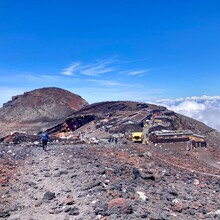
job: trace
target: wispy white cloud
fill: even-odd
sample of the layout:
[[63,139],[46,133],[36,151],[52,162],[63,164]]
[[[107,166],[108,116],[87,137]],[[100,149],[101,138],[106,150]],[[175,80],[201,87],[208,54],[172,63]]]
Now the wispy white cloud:
[[92,76],[97,76],[105,73],[112,72],[117,69],[113,68],[114,67],[107,67],[104,65],[100,65],[98,66],[86,69],[82,69],[80,73],[83,75]]
[[[156,68],[152,68],[132,69],[127,68],[122,65],[123,63],[124,62],[120,61],[114,57],[113,58],[107,59],[100,59],[88,64],[81,62],[74,62],[68,67],[64,69],[61,73],[61,74],[71,76],[84,76],[82,75],[94,77],[100,76],[104,74],[109,73],[123,74],[127,76],[144,76],[145,73],[152,71],[157,70]],[[129,62],[133,62],[131,61],[126,61]]]
[[90,79],[86,79],[87,82],[92,82],[100,84],[104,86],[115,86],[119,87],[117,86],[122,87],[137,87],[141,85],[133,84],[127,84],[123,83],[110,80],[102,80]]
[[61,74],[65,75],[74,76],[86,75],[87,76],[98,76],[107,73],[115,71],[117,69],[115,65],[115,61],[112,57],[112,59],[101,60],[97,60],[90,64],[84,64],[81,62],[77,62],[73,63],[68,67],[62,70]]
[[193,118],[203,122],[208,125],[220,131],[220,120],[218,120],[220,117],[220,96],[204,96],[198,97],[194,96],[192,97],[183,98],[175,99],[166,99],[157,101],[157,104],[158,103],[167,107],[179,113]]
[[121,71],[120,74],[121,74],[129,76],[144,76],[146,72],[147,73],[158,69],[154,68],[151,68],[149,69],[135,70],[129,70]]
[[145,70],[141,70],[139,71],[133,71],[132,73],[132,71],[127,74],[131,76],[133,75],[137,75],[142,76],[145,74],[142,74],[148,72]]
[[75,71],[79,70],[81,65],[81,63],[79,62],[77,62],[70,65],[70,66],[64,69],[63,70],[61,73],[61,74],[66,75],[71,75],[69,76],[75,75],[74,72]]
[[151,57],[149,57],[147,58],[133,59],[128,60],[124,60],[118,61],[122,64],[133,63],[142,62],[153,58]]

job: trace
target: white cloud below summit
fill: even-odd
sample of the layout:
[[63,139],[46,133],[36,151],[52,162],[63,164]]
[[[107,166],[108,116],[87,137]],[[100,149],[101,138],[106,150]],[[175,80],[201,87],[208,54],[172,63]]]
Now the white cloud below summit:
[[157,104],[158,103],[165,106],[170,109],[175,111],[181,114],[191,117],[204,123],[211,127],[212,127],[220,131],[220,96],[202,96],[200,97],[191,97],[176,99],[166,99],[157,101]]

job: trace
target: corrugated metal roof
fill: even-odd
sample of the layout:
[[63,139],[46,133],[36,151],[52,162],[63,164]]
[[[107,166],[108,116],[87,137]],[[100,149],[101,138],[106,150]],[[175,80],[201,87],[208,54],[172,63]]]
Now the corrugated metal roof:
[[138,123],[142,122],[146,117],[147,119],[148,114],[138,113],[140,114],[137,114],[129,119],[133,121],[134,121]]

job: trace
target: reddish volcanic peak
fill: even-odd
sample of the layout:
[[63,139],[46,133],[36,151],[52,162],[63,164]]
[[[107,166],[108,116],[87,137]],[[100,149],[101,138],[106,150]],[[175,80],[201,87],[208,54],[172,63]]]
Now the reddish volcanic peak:
[[49,127],[53,124],[59,121],[65,119],[69,115],[87,105],[88,103],[80,96],[63,89],[52,87],[47,88],[42,88],[27,92],[23,94],[12,97],[12,100],[4,104],[2,109],[0,107],[0,121],[5,125],[0,129],[0,133],[5,130],[9,131],[14,130],[20,130],[25,131],[30,129],[30,130],[38,124],[37,129],[42,128],[41,123],[49,123],[45,126],[43,128]]
[[20,104],[24,104],[23,108],[24,107],[39,107],[43,104],[48,103],[48,104],[55,103],[60,105],[69,106],[69,108],[75,111],[76,111],[87,105],[87,102],[81,97],[80,96],[63,89],[58,88],[54,87],[49,87],[47,88],[43,88],[34,90],[29,92],[25,92],[24,94],[12,97],[12,100],[8,102],[3,105],[3,108],[6,108],[16,106],[20,106]]

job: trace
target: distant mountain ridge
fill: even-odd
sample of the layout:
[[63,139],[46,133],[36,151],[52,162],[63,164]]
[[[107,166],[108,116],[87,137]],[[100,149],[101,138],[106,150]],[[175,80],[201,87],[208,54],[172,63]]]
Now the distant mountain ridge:
[[169,114],[172,114],[173,120],[170,129],[189,129],[198,134],[204,135],[209,139],[209,143],[217,148],[218,143],[220,139],[220,133],[200,122],[191,118],[170,111],[165,107],[151,104],[127,101],[111,101],[89,104],[80,96],[63,89],[51,87],[52,88],[43,88],[24,93],[24,94],[12,97],[12,100],[4,104],[3,108],[0,108],[0,138],[10,134],[16,131],[31,134],[38,133],[42,130],[48,130],[52,133],[62,130],[66,131],[64,126],[69,125],[71,130],[76,130],[81,126],[97,118],[104,119],[108,118],[111,132],[117,132],[122,131],[124,132],[131,131],[135,129],[141,129],[140,124],[132,128],[135,125],[130,124],[129,120],[139,120],[140,117],[144,117],[150,113],[160,112],[164,114],[168,111]]
[[4,104],[2,108],[0,108],[0,136],[7,133],[16,130],[28,132],[36,132],[42,129],[45,129],[65,119],[69,115],[87,105],[88,105],[87,101],[80,96],[76,94],[70,92],[66,90],[54,87],[50,87],[46,88],[42,88],[27,92],[23,94],[12,97],[12,100]]

